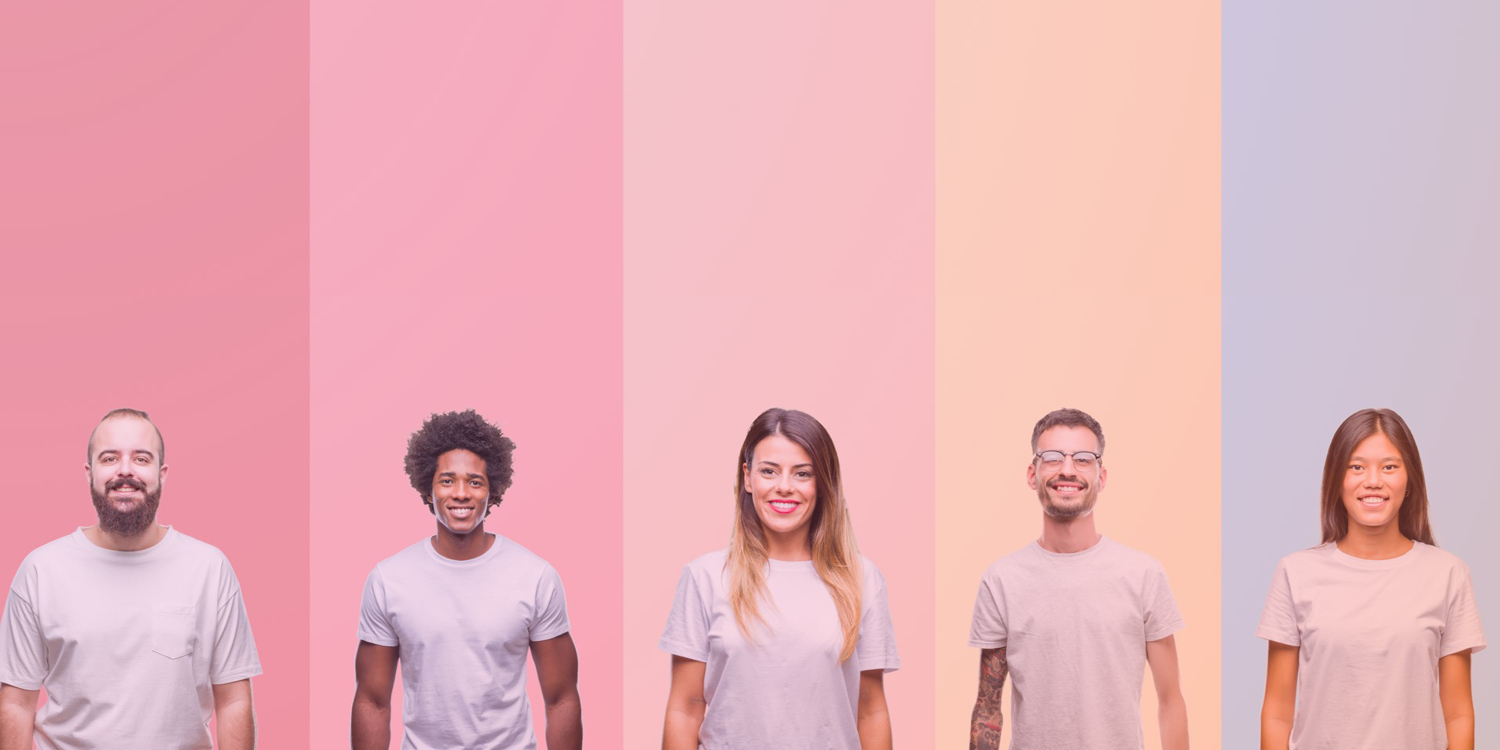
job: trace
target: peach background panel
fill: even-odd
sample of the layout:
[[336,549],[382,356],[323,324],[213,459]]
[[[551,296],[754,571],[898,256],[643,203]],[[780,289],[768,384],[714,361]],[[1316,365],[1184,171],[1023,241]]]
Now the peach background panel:
[[933,395],[933,36],[931,6],[812,1],[744,4],[631,2],[626,7],[625,538],[626,748],[660,745],[671,658],[656,648],[683,564],[728,543],[738,448],[754,416],[771,406],[803,409],[824,422],[837,444],[860,548],[886,575],[903,668],[885,680],[897,744],[921,747],[932,737]]
[[[964,747],[977,686],[978,650],[966,646],[974,597],[981,574],[991,562],[1039,537],[1042,513],[1024,478],[1032,426],[1045,412],[1065,406],[1082,408],[1102,421],[1110,479],[1097,508],[1099,530],[1162,561],[1188,625],[1177,637],[1194,747],[1217,747],[1219,735],[1220,653],[1219,16],[1218,6],[1155,0],[1114,5],[938,2],[937,437],[937,747]],[[1147,747],[1159,747],[1154,695],[1147,672],[1142,712]],[[1007,745],[1011,720],[1008,690],[1005,707]]]
[[[365,578],[376,562],[435,532],[435,521],[409,485],[402,467],[407,438],[432,412],[473,407],[517,442],[514,483],[487,525],[544,557],[559,571],[567,593],[572,635],[580,654],[580,688],[588,746],[621,747],[621,333],[621,22],[619,5],[581,2],[411,5],[322,2],[312,9],[312,457],[313,467],[312,748],[348,746],[358,605]],[[539,739],[544,715],[534,674],[528,676]]]
[[96,522],[83,469],[88,435],[109,409],[128,405],[150,412],[167,440],[169,472],[158,519],[223,550],[238,575],[265,673],[253,681],[262,747],[301,747],[307,728],[306,546],[307,414],[306,197],[306,5],[233,2],[189,6],[151,2],[88,8],[22,4],[0,7],[0,165],[0,242],[5,261],[0,351],[6,352],[0,448],[17,468],[0,534],[0,574],[7,588],[22,558],[35,547]]

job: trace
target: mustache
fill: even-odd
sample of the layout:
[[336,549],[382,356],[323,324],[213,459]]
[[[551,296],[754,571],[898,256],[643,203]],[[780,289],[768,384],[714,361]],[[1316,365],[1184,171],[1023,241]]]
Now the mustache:
[[1062,482],[1079,485],[1081,490],[1085,490],[1089,489],[1089,484],[1085,481],[1075,476],[1065,475],[1060,475],[1047,482],[1047,487],[1051,489],[1056,489],[1056,484]]
[[144,484],[132,478],[119,478],[106,484],[106,490],[113,490],[127,487],[144,492],[145,488]]

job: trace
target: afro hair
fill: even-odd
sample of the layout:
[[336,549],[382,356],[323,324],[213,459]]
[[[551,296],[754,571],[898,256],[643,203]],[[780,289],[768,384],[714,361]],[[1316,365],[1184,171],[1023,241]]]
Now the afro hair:
[[439,457],[452,450],[468,450],[483,459],[490,491],[488,505],[498,505],[505,490],[511,486],[513,473],[512,456],[515,445],[499,428],[487,422],[474,409],[434,414],[409,438],[404,467],[412,486],[431,510],[432,487]]

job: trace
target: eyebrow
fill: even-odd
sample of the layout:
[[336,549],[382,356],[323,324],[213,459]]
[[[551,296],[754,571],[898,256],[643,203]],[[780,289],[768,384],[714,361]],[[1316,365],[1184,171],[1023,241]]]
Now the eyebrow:
[[[761,460],[756,463],[766,465],[773,467],[780,468],[780,465],[774,462],[767,460]],[[804,463],[795,465],[791,468],[812,468],[812,463]]]
[[[439,477],[457,477],[459,473],[452,471],[445,471],[438,474]],[[487,477],[483,474],[473,473],[469,473],[465,475],[468,478],[473,478],[484,479]]]
[[[1389,461],[1401,461],[1402,457],[1398,455],[1394,456],[1388,456],[1377,460],[1384,462]],[[1361,456],[1356,455],[1350,457],[1349,461],[1368,461],[1372,460]]]
[[[100,451],[96,454],[96,458],[111,455],[119,454],[123,451],[116,449],[105,449]],[[144,455],[155,459],[155,453],[149,450],[142,449],[131,451],[131,455]]]

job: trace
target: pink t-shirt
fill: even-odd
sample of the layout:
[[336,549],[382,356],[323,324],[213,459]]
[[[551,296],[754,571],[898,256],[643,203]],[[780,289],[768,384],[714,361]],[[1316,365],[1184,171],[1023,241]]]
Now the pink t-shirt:
[[1439,658],[1467,649],[1477,652],[1486,647],[1467,566],[1452,553],[1418,542],[1403,556],[1386,560],[1367,560],[1344,554],[1333,542],[1289,555],[1279,562],[1256,635],[1264,639],[1299,647],[1298,690],[1290,750],[1436,750],[1448,747],[1437,682]]
[[1146,643],[1170,636],[1184,626],[1162,566],[1153,558],[1103,536],[1098,543],[1081,553],[1050,553],[1035,542],[993,563],[983,576],[975,603],[969,646],[985,649],[1005,647],[1012,688],[1012,750],[1139,750],[1145,746],[1140,717]]
[[531,642],[555,638],[570,631],[564,593],[558,573],[544,560],[508,538],[498,535],[488,551],[476,559],[460,561],[441,556],[428,537],[378,564],[366,580],[357,633],[361,641],[398,648],[403,691],[403,750],[533,750],[537,747],[526,690],[526,662]]
[[699,736],[700,749],[761,748],[783,750],[860,750],[856,721],[861,670],[895,671],[899,665],[884,580],[875,565],[861,557],[863,575],[860,630],[854,655],[841,663],[839,659],[844,640],[833,599],[811,562],[768,561],[766,599],[759,607],[768,627],[755,626],[755,643],[748,642],[739,630],[728,597],[727,549],[706,554],[685,566],[659,648],[672,654],[705,662],[704,694],[707,705]]
[[214,709],[212,686],[250,678],[262,672],[237,578],[221,551],[170,528],[160,542],[142,551],[114,551],[92,544],[81,530],[34,550],[21,564],[10,590],[0,628],[0,682],[30,691],[45,687],[48,697],[35,718],[35,742],[43,750],[106,748],[113,750],[212,750],[208,722]]

